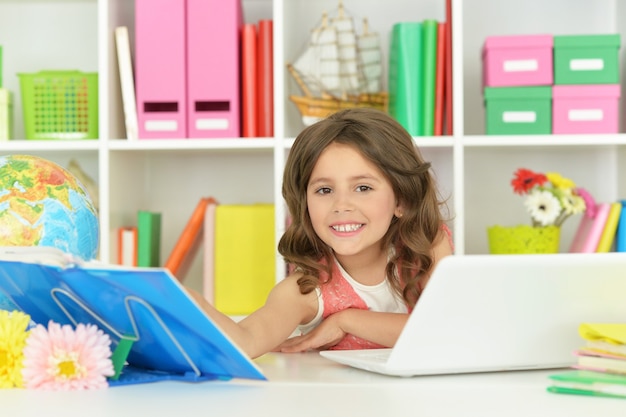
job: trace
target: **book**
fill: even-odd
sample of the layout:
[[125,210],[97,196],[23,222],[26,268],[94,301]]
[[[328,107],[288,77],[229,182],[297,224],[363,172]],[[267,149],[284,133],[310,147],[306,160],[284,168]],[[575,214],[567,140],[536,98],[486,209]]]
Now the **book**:
[[573,367],[578,369],[593,370],[591,371],[626,374],[626,356],[622,356],[606,353],[598,352],[582,349],[575,352],[577,356],[577,362]]
[[204,298],[213,304],[215,300],[214,295],[215,257],[215,216],[217,201],[213,201],[208,204],[205,211],[204,222],[203,253],[203,272],[202,291]]
[[137,266],[137,227],[133,226],[126,226],[118,228],[118,264],[128,266]]
[[393,25],[391,37],[391,45],[389,54],[388,83],[389,96],[388,111],[412,136],[419,136],[422,131],[421,121],[422,117],[422,96],[423,92],[421,70],[422,72],[422,54],[418,52],[422,46],[422,22],[400,22]]
[[216,206],[215,219],[215,240],[214,305],[220,311],[226,314],[236,316],[249,314],[263,306],[270,291],[275,286],[275,264],[276,257],[274,235],[274,206],[270,204],[250,204],[228,205],[221,204]]
[[594,217],[583,215],[576,232],[569,250],[570,253],[592,253],[596,252],[610,209],[610,203],[601,203],[597,205],[597,209]]
[[210,197],[202,197],[197,204],[164,265],[168,270],[182,282],[191,263],[197,251],[202,240],[202,234],[206,207],[216,199]]
[[125,26],[116,27],[114,31],[121,90],[123,109],[127,140],[133,141],[138,139],[138,125],[136,103],[135,92],[134,73],[131,55],[128,28]]
[[626,200],[621,201],[622,206],[620,211],[620,215],[616,232],[615,243],[615,252],[626,252]]
[[437,72],[436,68],[437,60],[437,43],[438,21],[431,19],[427,19],[422,22],[423,31],[421,52],[422,56],[422,69],[421,73],[422,79],[421,83],[422,87],[421,99],[423,103],[422,108],[421,136],[434,136],[434,130],[436,91],[436,80]]
[[[145,268],[103,264],[96,261],[86,262],[52,247],[33,246],[29,247],[0,247],[0,296],[5,295],[13,304],[13,308],[28,314],[33,322],[46,325],[51,320],[61,325],[92,324],[108,334],[112,341],[114,367],[119,373],[108,381],[111,386],[168,380],[180,380],[192,382],[238,378],[262,380],[266,379],[260,370],[240,348],[230,340],[201,308],[171,273],[166,268]],[[127,349],[126,353],[116,357],[117,348]]]
[[446,24],[446,29],[445,44],[446,48],[445,55],[445,107],[445,134],[451,136],[453,135],[453,37],[452,0],[446,0],[445,6]]
[[261,19],[258,23],[257,52],[257,85],[258,89],[257,98],[257,119],[258,125],[257,132],[259,137],[274,137],[274,86],[273,79],[274,75],[273,66],[273,20],[267,19]]
[[137,264],[141,267],[155,267],[160,266],[161,234],[161,213],[144,210],[139,210],[137,214]]
[[444,127],[445,88],[445,53],[446,35],[447,31],[445,22],[439,22],[437,29],[437,40],[436,63],[435,94],[434,128],[433,133],[435,136],[439,136],[443,135]]
[[554,393],[583,395],[626,398],[626,376],[585,370],[574,370],[548,376],[551,381],[552,385],[548,387],[548,391]]
[[610,209],[602,232],[600,238],[596,252],[609,252],[613,246],[615,240],[618,222],[620,217],[622,206],[621,202],[610,203]]
[[247,23],[243,25],[241,37],[241,73],[242,95],[242,137],[258,137],[258,99],[259,89],[257,71],[257,47],[258,38],[256,25],[251,23]]

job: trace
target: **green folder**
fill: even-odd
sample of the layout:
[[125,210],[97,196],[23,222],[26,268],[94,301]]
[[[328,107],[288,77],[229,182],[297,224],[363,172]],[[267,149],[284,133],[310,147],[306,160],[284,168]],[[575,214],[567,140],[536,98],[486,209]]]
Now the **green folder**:
[[567,394],[607,397],[626,398],[626,375],[611,374],[607,373],[583,370],[576,370],[548,376],[552,381],[552,385],[547,388],[548,392]]
[[420,122],[422,111],[422,79],[421,74],[422,62],[422,24],[418,22],[401,22],[393,25],[389,58],[388,81],[389,95],[388,112],[393,117],[413,136],[419,136],[421,132]]
[[160,266],[161,227],[161,213],[152,212],[144,210],[139,210],[137,220],[137,265],[141,267],[156,267]]
[[437,34],[438,22],[435,20],[424,20],[422,24],[423,28],[422,45],[422,69],[421,73],[422,77],[422,111],[421,130],[420,134],[423,136],[434,136],[434,130],[435,106],[436,84],[437,42]]

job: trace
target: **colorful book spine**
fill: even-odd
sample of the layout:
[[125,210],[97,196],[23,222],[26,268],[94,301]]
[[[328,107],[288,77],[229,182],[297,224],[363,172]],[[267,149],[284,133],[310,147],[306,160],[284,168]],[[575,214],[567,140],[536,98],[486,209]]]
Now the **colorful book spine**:
[[621,212],[622,204],[618,202],[610,203],[610,209],[606,221],[605,225],[600,238],[596,252],[609,252],[613,246],[615,240],[617,227]]
[[447,23],[443,22],[439,22],[437,29],[437,57],[436,68],[435,91],[435,103],[434,126],[434,136],[442,136],[444,129],[445,88],[445,68],[446,64],[445,60],[446,56],[445,49],[447,28],[446,30]]
[[446,48],[445,59],[445,110],[445,134],[451,136],[453,135],[453,55],[453,50],[452,46],[453,42],[452,38],[453,34],[452,30],[453,26],[452,15],[452,0],[446,0],[445,15],[446,13],[446,35],[445,44]]
[[133,226],[127,226],[118,228],[118,264],[126,266],[137,266],[137,227]]
[[257,97],[258,103],[256,107],[258,113],[257,115],[258,127],[257,132],[260,137],[274,137],[274,87],[273,78],[274,74],[273,67],[273,20],[263,19],[258,22],[257,65],[257,80],[258,92]]
[[225,205],[221,204],[216,207],[215,220],[215,239],[214,304],[217,309],[226,314],[236,316],[249,314],[263,306],[270,291],[275,284],[275,271],[274,222],[274,206],[270,204],[236,205]]
[[242,137],[258,137],[258,122],[257,118],[258,114],[257,109],[259,91],[257,81],[257,45],[257,29],[255,24],[248,23],[243,25],[242,32],[241,74],[242,92]]
[[421,99],[423,103],[422,107],[421,136],[434,136],[436,89],[437,65],[437,43],[438,21],[430,19],[423,21],[422,25],[423,29],[422,44],[422,69],[421,73],[422,79],[422,92]]
[[197,204],[193,212],[168,258],[164,266],[167,269],[182,282],[185,276],[186,270],[180,268],[189,263],[193,257],[195,251],[193,250],[201,239],[205,212],[208,204],[215,201],[212,197],[203,197]]
[[203,256],[203,273],[202,292],[205,299],[214,305],[215,299],[214,295],[215,279],[215,216],[217,204],[217,201],[213,201],[208,204],[206,208],[204,219]]
[[616,252],[626,252],[626,200],[622,200],[621,203],[622,206],[620,212],[620,217],[618,223],[616,234],[616,241],[615,248]]
[[139,210],[137,216],[137,265],[141,267],[156,267],[160,266],[161,232],[161,213],[154,212],[143,210]]
[[580,222],[570,248],[569,252],[574,253],[592,253],[596,252],[610,209],[610,203],[600,203],[597,207],[596,213],[594,217],[590,217],[586,215],[583,216]]
[[389,93],[388,112],[412,135],[418,137],[421,133],[420,119],[423,111],[421,98],[422,92],[421,62],[423,57],[419,52],[422,45],[422,24],[418,22],[401,22],[393,25],[391,37],[391,45],[389,57],[388,83]]

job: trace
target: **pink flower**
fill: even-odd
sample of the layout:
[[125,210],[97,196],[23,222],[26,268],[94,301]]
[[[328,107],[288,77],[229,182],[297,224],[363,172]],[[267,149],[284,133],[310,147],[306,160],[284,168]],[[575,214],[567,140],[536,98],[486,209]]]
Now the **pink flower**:
[[596,203],[592,195],[588,191],[583,188],[578,187],[574,191],[584,200],[586,209],[585,212],[585,216],[591,218],[595,217],[597,209]]
[[47,330],[43,325],[38,325],[31,330],[24,349],[24,357],[22,373],[24,386],[28,388],[52,390],[74,390],[97,389],[109,387],[105,377],[114,375],[113,365],[111,361],[110,338],[94,325],[77,324],[75,331],[70,325],[61,325],[50,321]]

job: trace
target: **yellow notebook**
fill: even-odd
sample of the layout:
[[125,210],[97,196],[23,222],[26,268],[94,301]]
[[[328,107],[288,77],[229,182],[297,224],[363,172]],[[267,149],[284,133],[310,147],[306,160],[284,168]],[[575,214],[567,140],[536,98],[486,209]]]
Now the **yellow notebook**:
[[215,239],[214,304],[217,309],[228,315],[246,315],[261,307],[275,283],[275,267],[277,255],[274,236],[274,208],[273,204],[230,205],[220,204],[215,208]]
[[617,228],[622,206],[622,204],[618,202],[611,204],[609,213],[606,221],[604,227],[603,231],[600,238],[596,252],[609,252],[612,246],[615,239]]
[[614,344],[626,344],[626,323],[582,323],[579,327],[579,333],[582,338],[588,341],[602,341]]

